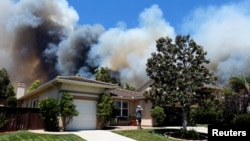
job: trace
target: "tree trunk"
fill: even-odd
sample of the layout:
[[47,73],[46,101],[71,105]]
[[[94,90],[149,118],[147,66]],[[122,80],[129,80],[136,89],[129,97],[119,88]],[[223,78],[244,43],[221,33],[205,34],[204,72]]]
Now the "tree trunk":
[[185,106],[183,106],[182,109],[182,120],[183,130],[186,131],[187,131],[187,112]]

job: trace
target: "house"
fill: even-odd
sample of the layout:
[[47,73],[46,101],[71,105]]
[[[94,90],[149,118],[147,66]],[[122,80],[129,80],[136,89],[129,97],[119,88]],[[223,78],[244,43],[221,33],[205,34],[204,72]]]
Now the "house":
[[67,125],[66,130],[76,130],[93,129],[97,129],[98,122],[96,116],[97,106],[97,102],[100,95],[106,92],[110,92],[112,94],[112,98],[119,108],[119,115],[117,115],[117,118],[127,118],[135,113],[136,106],[139,104],[145,109],[143,113],[142,121],[142,125],[151,125],[150,109],[152,105],[149,101],[145,101],[145,97],[143,95],[143,88],[140,88],[140,91],[131,91],[122,89],[116,85],[108,83],[98,81],[77,76],[57,76],[57,77],[35,89],[35,90],[28,93],[25,92],[25,83],[19,83],[17,90],[18,107],[28,107],[39,108],[39,101],[51,97],[55,98],[59,98],[62,96],[63,92],[67,92],[73,96],[75,105],[77,110],[79,111],[79,115],[73,118],[72,122]]
[[150,126],[152,125],[151,121],[150,110],[152,106],[152,104],[149,100],[148,102],[143,95],[143,91],[131,91],[123,89],[117,88],[116,88],[109,91],[111,93],[112,97],[113,100],[116,106],[119,107],[119,111],[117,115],[118,121],[124,121],[122,122],[118,122],[118,125],[128,125],[130,124],[129,117],[133,115],[135,115],[135,110],[136,112],[137,105],[139,105],[144,109],[142,113],[142,126]]
[[74,104],[76,105],[76,109],[79,111],[79,115],[73,118],[72,122],[67,125],[66,130],[70,130],[91,129],[96,129],[97,127],[96,109],[98,100],[100,95],[105,92],[109,89],[113,89],[117,87],[117,85],[102,82],[84,78],[76,76],[57,76],[57,77],[48,82],[34,90],[26,94],[24,88],[25,90],[24,84],[19,84],[17,90],[18,107],[31,107],[35,108],[39,106],[38,102],[49,97],[60,98],[64,92],[68,92],[70,94],[74,97]]

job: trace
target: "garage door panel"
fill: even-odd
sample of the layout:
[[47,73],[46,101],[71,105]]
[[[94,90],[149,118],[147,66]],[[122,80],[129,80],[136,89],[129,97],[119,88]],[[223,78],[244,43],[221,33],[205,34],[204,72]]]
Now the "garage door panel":
[[72,122],[67,125],[66,130],[81,130],[92,129],[96,129],[96,109],[97,101],[85,100],[74,100],[75,106],[76,104],[76,108],[79,112],[79,115],[73,118]]

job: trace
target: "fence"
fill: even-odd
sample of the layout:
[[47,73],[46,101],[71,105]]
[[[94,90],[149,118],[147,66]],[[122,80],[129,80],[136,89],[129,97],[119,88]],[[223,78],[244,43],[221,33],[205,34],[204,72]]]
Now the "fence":
[[40,115],[39,110],[38,108],[18,108],[4,107],[0,107],[0,131],[16,131],[21,130],[38,129],[42,129],[44,128],[42,119]]

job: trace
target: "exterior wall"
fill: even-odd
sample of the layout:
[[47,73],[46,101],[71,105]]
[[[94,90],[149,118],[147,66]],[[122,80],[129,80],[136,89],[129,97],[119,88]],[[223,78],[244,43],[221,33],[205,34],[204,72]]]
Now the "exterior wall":
[[52,85],[52,86],[31,96],[26,98],[25,99],[20,101],[20,103],[18,103],[19,106],[24,107],[37,108],[39,104],[40,101],[47,98],[60,98],[64,91],[70,92],[68,93],[72,95],[73,95],[75,99],[89,100],[93,100],[97,101],[99,97],[99,95],[105,91],[105,89],[103,88],[99,88],[86,86],[63,83],[63,84]]
[[60,97],[59,94],[59,88],[57,87],[53,87],[51,88],[50,88],[45,91],[41,93],[42,94],[38,96],[39,100],[39,101],[43,100],[47,98],[59,98]]
[[136,109],[137,105],[135,104],[135,100],[130,100],[129,103],[129,115],[131,116],[135,114]]
[[143,118],[146,119],[151,119],[151,115],[150,111],[152,107],[152,103],[149,101],[145,101],[144,99],[143,103],[144,101],[144,106],[143,106],[145,110],[144,109],[144,114]]
[[47,98],[52,98],[50,97],[57,98],[58,98],[58,87],[49,87],[49,88],[45,90],[31,96],[21,101],[20,106],[21,104],[21,107],[37,108],[39,107],[39,102],[44,99]]
[[73,91],[77,92],[81,92],[88,93],[93,94],[91,93],[96,94],[100,94],[106,91],[105,90],[104,88],[100,88],[88,86],[79,85],[71,84],[63,83],[61,89],[64,90],[69,90],[75,92]]
[[143,116],[142,117],[142,121],[141,125],[144,126],[152,126],[152,120],[150,112],[152,105],[153,104],[149,101],[144,100],[146,99],[142,99],[140,100],[135,100],[134,103],[136,105],[135,109],[137,106],[137,105],[141,105],[142,109],[143,107],[143,113],[142,111]]

